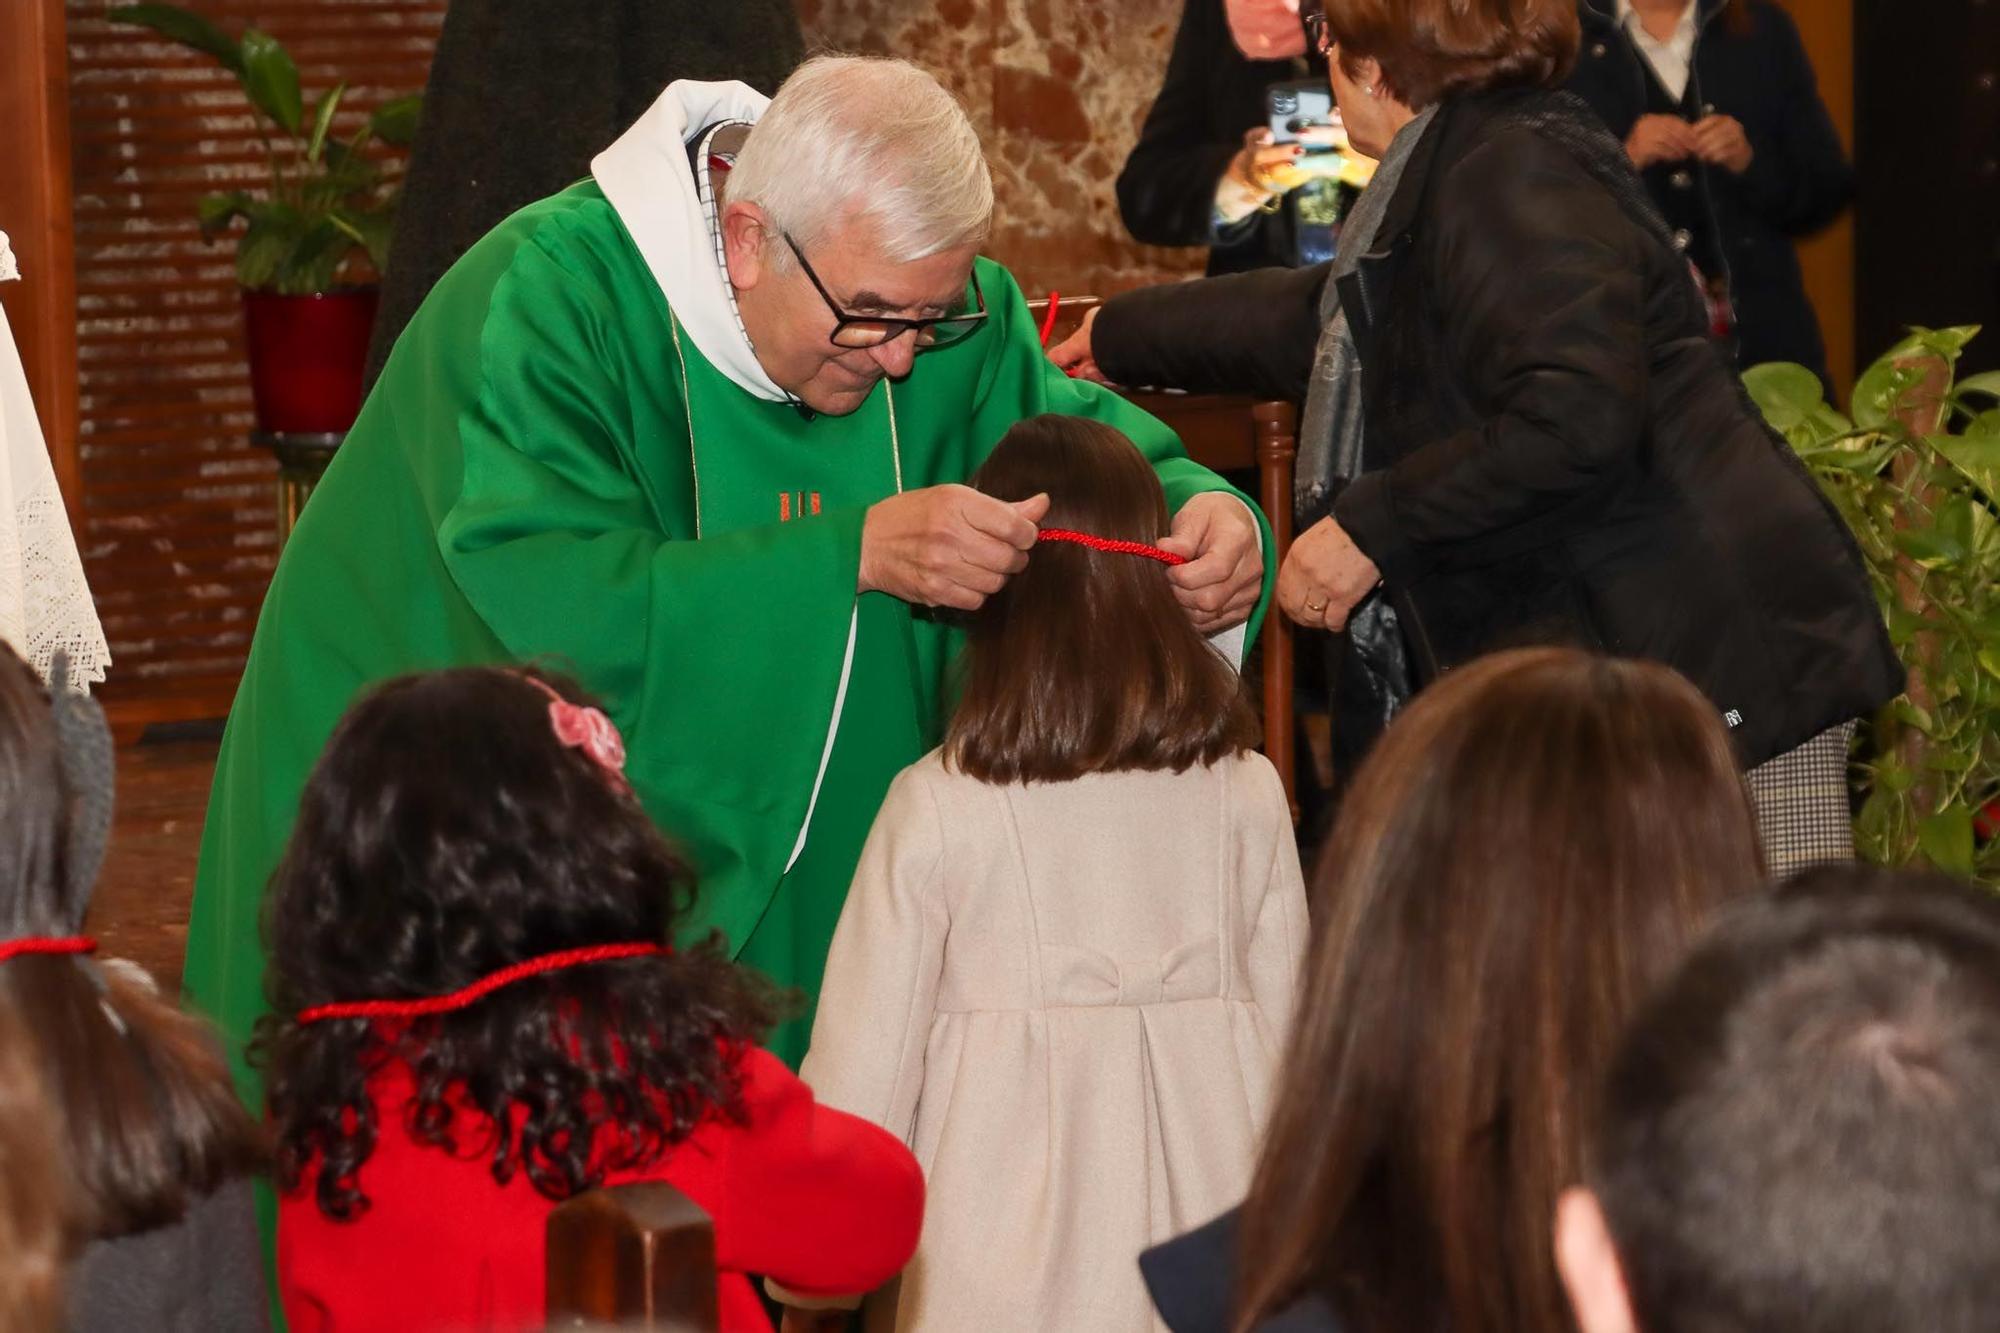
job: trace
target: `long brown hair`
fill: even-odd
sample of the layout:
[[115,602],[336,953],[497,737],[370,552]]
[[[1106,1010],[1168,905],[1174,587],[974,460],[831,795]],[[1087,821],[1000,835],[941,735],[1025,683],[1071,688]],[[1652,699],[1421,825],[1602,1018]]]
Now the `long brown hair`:
[[0,1333],[41,1333],[59,1326],[60,1290],[63,1262],[70,1245],[71,1213],[49,1105],[31,1054],[32,1042],[15,1015],[0,1007]]
[[1235,1328],[1244,1331],[1309,1290],[1327,1296],[1357,1333],[1544,1333],[1571,1328],[1550,1249],[1556,1195],[1578,1176],[1583,1112],[1624,1020],[1718,902],[1757,883],[1761,874],[1751,810],[1729,741],[1712,705],[1668,668],[1547,647],[1497,654],[1459,669],[1417,698],[1358,771],[1314,880],[1311,949],[1281,1092],[1243,1216],[1243,1274]]
[[[178,1218],[193,1200],[262,1160],[260,1132],[232,1089],[226,1061],[207,1027],[156,995],[147,985],[79,956],[28,955],[0,963],[0,1007],[23,1035],[52,1107],[64,1170],[72,1184],[72,1226],[81,1240],[151,1229]],[[12,652],[0,650],[0,938],[73,935],[79,932],[92,885],[69,871],[69,819],[78,795],[65,775],[48,697],[27,665]]]
[[[1090,772],[1187,769],[1252,747],[1258,731],[1238,673],[1202,638],[1174,597],[1163,565],[1142,557],[1050,542],[1037,544],[1026,567],[972,616],[962,698],[946,732],[945,755],[958,770],[987,782],[1065,781]],[[1046,492],[1052,500],[1043,525],[1152,544],[1168,533],[1168,513],[1159,480],[1135,446],[1117,430],[1092,420],[1047,413],[1011,427],[970,481],[976,489],[1011,502]]]

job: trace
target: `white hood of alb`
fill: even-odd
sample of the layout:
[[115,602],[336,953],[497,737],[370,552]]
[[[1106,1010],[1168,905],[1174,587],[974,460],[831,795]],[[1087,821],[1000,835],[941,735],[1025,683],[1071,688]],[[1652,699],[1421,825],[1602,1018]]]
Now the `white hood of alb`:
[[632,237],[677,319],[709,362],[745,391],[769,401],[791,401],[762,368],[740,326],[725,273],[721,270],[687,155],[687,143],[706,127],[722,121],[757,121],[770,100],[741,82],[673,82],[631,128],[593,160],[592,173]]

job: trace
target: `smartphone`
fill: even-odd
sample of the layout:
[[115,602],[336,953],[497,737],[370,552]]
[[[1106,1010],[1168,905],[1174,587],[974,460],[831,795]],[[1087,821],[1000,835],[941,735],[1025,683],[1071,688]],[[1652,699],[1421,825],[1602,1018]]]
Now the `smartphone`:
[[1324,80],[1278,83],[1267,88],[1266,99],[1270,130],[1275,143],[1297,142],[1303,130],[1313,127],[1330,127],[1337,124],[1331,89]]

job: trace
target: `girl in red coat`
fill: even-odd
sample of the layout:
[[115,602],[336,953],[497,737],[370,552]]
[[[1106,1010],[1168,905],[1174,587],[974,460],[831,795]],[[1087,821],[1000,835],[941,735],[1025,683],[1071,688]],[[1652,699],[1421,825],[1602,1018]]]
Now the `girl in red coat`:
[[713,1218],[724,1330],[769,1328],[746,1274],[826,1294],[867,1291],[900,1270],[918,1239],[923,1185],[914,1160],[899,1142],[864,1122],[816,1105],[808,1089],[755,1044],[775,1007],[762,983],[731,965],[713,942],[671,953],[664,946],[694,890],[692,875],[645,816],[621,776],[623,752],[616,730],[567,683],[532,673],[466,668],[389,682],[363,699],[337,728],[304,793],[299,820],[266,909],[273,1011],[258,1033],[279,1148],[279,1288],[292,1333],[529,1329],[544,1325],[544,1222],[557,1201],[602,1184],[664,1179]]

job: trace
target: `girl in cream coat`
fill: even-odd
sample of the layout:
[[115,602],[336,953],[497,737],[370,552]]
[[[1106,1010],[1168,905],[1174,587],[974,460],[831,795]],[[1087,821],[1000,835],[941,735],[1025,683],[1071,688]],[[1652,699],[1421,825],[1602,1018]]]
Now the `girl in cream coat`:
[[1243,1197],[1268,1104],[1306,936],[1303,890],[1287,803],[1275,769],[1250,749],[1256,728],[1235,672],[1208,647],[1177,602],[1161,552],[1091,549],[1073,531],[1145,545],[1160,540],[1168,521],[1159,484],[1129,441],[1096,422],[1044,416],[1015,427],[973,481],[1009,501],[1048,491],[1052,508],[1026,568],[973,617],[965,692],[943,747],[898,776],[876,820],[833,941],[804,1077],[825,1101],[903,1135],[926,1170],[930,1194],[920,1248],[900,1282],[869,1300],[868,1329],[1112,1333],[1160,1330],[1135,1266],[1140,1250],[1210,1219]]

